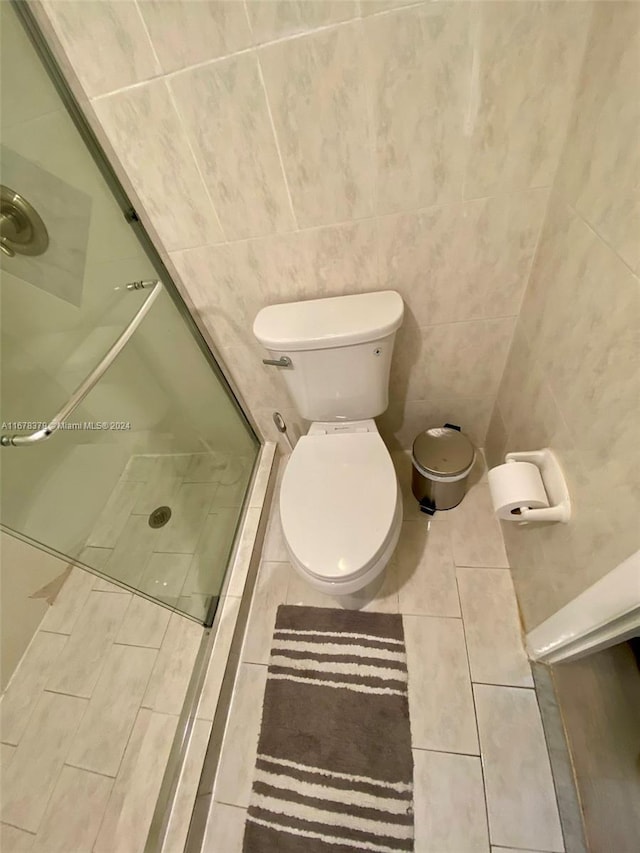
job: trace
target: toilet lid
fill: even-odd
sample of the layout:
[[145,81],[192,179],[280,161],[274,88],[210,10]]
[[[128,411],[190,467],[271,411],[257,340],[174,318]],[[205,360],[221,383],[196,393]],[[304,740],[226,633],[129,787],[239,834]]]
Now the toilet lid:
[[397,480],[389,452],[377,432],[305,435],[297,443],[284,474],[280,497],[281,522],[285,539],[301,565],[312,575],[325,580],[351,579],[368,570],[385,546],[393,523],[398,497]]

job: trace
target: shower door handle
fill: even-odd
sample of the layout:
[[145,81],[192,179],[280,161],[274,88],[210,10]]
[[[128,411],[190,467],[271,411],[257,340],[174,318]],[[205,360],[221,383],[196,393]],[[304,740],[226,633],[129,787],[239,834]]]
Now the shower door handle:
[[1,435],[0,440],[0,446],[26,446],[36,444],[50,438],[80,404],[101,378],[127,344],[158,297],[163,287],[161,281],[154,281],[152,290],[134,317],[100,362],[78,387],[69,399],[46,426],[28,435]]

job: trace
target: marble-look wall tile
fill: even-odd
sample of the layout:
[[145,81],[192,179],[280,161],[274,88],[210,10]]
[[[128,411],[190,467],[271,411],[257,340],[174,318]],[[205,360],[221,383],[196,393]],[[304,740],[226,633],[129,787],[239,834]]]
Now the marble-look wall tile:
[[393,450],[409,450],[419,432],[429,428],[441,426],[446,423],[453,423],[461,426],[476,447],[483,446],[493,406],[493,397],[455,398],[447,396],[403,403],[392,401],[384,414],[376,419],[381,434],[388,446]]
[[362,33],[358,22],[276,44],[260,50],[259,57],[296,216],[300,227],[324,224],[365,217],[372,213],[373,178]]
[[251,34],[242,2],[229,2],[225,0],[198,0],[194,2],[178,2],[171,0],[141,0],[138,4],[149,33],[154,48],[164,72],[171,72],[230,54],[248,47],[251,41]]
[[511,316],[518,313],[546,208],[547,190],[536,190],[516,194],[435,207],[417,212],[383,217],[377,221],[381,281],[388,287],[400,291],[418,326],[474,319]]
[[496,467],[504,462],[506,439],[507,435],[503,419],[497,404],[494,408],[488,428],[486,439],[484,446],[484,451],[487,462],[489,468]]
[[293,229],[294,224],[289,199],[256,57],[252,54],[244,54],[189,71],[172,79],[169,84],[193,145],[204,178],[219,215],[225,233],[229,239],[239,239]]
[[429,326],[418,330],[408,321],[398,333],[392,366],[390,397],[395,400],[466,399],[483,395],[494,398],[499,386],[514,328],[514,317],[469,321]]
[[95,0],[89,3],[82,0],[45,0],[45,10],[62,45],[82,84],[87,96],[94,97],[156,76],[160,70],[136,3],[132,2],[111,2],[107,0]]
[[560,192],[632,269],[638,271],[640,264],[640,186],[638,182],[640,171],[640,101],[637,84],[640,77],[640,7],[637,3],[614,2],[610,3],[595,3],[591,31],[564,153],[557,179]]
[[165,82],[161,80],[97,100],[92,105],[114,149],[139,196],[167,251],[218,242],[223,239],[223,233],[191,151],[185,130],[175,110]]
[[373,141],[376,182],[376,213],[413,209],[461,198],[467,140],[463,132],[472,56],[469,34],[471,5],[464,3],[428,3],[390,15],[369,18],[363,27],[367,56],[367,80],[372,93]]
[[570,524],[507,530],[507,544],[514,568],[514,578],[526,626],[530,629],[617,565],[640,546],[635,520],[640,509],[640,455],[636,452],[637,404],[640,394],[639,350],[633,318],[637,312],[638,281],[625,264],[559,197],[551,205],[498,396],[498,406],[506,434],[504,448],[507,452],[526,446],[550,446],[557,452],[566,473],[575,511]]
[[582,59],[591,10],[591,3],[534,2],[495,2],[476,4],[475,58],[468,117],[470,144],[465,183],[465,198],[476,198],[528,187],[548,186],[552,183],[563,145]]
[[[172,258],[185,284],[189,289],[196,309],[210,329],[216,343],[221,347],[248,346],[259,347],[250,331],[257,312],[264,306],[280,302],[325,297],[379,289],[375,229],[373,220],[312,229],[223,245],[198,248],[172,254]],[[244,391],[253,392],[250,375],[238,379]],[[227,364],[233,374],[235,364],[228,360]],[[277,379],[275,370],[268,370],[267,374]]]
[[337,23],[358,17],[358,0],[271,0],[267,3],[262,0],[247,0],[246,5],[255,43],[258,44],[290,36],[319,27]]

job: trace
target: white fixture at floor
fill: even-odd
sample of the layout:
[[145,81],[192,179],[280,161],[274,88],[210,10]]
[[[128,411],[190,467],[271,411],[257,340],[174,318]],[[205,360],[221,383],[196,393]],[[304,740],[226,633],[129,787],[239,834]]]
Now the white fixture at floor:
[[557,457],[548,447],[536,451],[507,453],[505,457],[506,463],[491,469],[488,473],[489,485],[495,512],[503,520],[517,521],[521,523],[532,522],[555,522],[568,523],[571,517],[571,502],[565,477]]
[[312,422],[307,435],[299,438],[286,469],[280,492],[280,510],[284,540],[294,567],[313,587],[336,598],[347,606],[359,606],[371,597],[383,579],[383,572],[398,541],[402,519],[402,500],[392,460],[373,419],[387,409],[389,374],[395,334],[403,319],[403,299],[393,290],[270,306],[260,311],[254,323],[254,334],[272,356],[264,362],[279,366],[301,416]]

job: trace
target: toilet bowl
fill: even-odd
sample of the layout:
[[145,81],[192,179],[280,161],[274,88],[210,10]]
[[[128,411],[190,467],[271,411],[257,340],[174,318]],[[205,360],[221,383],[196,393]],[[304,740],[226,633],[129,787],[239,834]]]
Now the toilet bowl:
[[402,519],[402,500],[391,457],[372,420],[344,423],[313,423],[307,435],[298,441],[285,471],[280,492],[280,509],[283,537],[293,566],[311,586],[348,606],[361,606],[374,595],[383,578],[383,573],[398,541]]
[[375,593],[398,539],[402,520],[402,503],[395,471],[388,451],[373,420],[387,409],[389,377],[395,334],[403,319],[403,300],[396,291],[381,291],[269,306],[258,313],[254,323],[254,334],[271,356],[263,362],[280,371],[300,415],[312,423],[308,433],[295,446],[283,478],[280,496],[280,511],[285,544],[295,569],[312,587],[335,598],[346,607],[360,607]]

